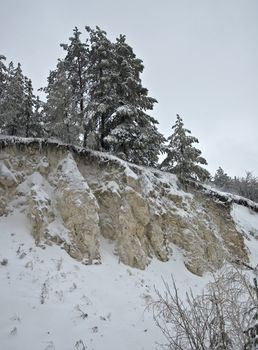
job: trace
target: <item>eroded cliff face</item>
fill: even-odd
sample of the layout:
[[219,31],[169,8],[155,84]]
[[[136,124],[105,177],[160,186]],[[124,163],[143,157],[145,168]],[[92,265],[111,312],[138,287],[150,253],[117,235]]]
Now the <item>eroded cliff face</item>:
[[175,176],[157,170],[137,166],[124,162],[113,156],[39,140],[12,139],[1,140],[0,159],[0,215],[7,215],[15,209],[25,211],[31,221],[31,232],[37,244],[44,248],[47,244],[58,244],[73,257],[87,264],[101,263],[101,257],[99,240],[101,236],[114,242],[114,252],[124,264],[142,269],[147,266],[153,257],[166,261],[173,256],[173,244],[181,248],[185,258],[185,264],[190,271],[200,275],[209,270],[219,268],[225,260],[237,260],[248,261],[248,254],[244,244],[242,233],[238,232],[230,213],[230,205],[217,202],[201,192],[189,188],[187,193],[180,189]]

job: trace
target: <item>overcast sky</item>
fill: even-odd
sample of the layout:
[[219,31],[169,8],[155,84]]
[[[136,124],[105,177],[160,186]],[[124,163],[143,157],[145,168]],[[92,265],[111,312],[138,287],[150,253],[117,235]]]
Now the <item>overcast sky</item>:
[[128,43],[132,46],[138,57],[142,59],[145,66],[143,77],[143,83],[149,90],[151,96],[156,98],[159,102],[152,113],[160,123],[159,130],[166,136],[170,135],[177,113],[183,118],[185,125],[199,141],[199,147],[209,164],[208,169],[213,173],[220,165],[230,175],[243,176],[248,169],[258,176],[258,0],[86,0],[0,0],[0,54],[4,54],[8,61],[21,62],[24,73],[32,79],[35,89],[45,85],[49,70],[54,68],[59,57],[63,54],[60,43],[67,43],[72,30],[76,25],[83,33],[85,25],[93,26],[98,25],[107,32],[112,40],[120,34],[126,34]]

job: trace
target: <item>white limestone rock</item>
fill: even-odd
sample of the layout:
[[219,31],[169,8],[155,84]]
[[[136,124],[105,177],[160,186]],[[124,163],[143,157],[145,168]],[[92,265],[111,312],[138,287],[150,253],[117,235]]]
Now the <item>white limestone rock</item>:
[[57,205],[65,225],[70,232],[73,246],[70,252],[71,255],[87,264],[92,262],[92,261],[100,258],[99,251],[99,236],[100,232],[99,225],[99,218],[98,213],[99,207],[96,199],[87,182],[81,174],[74,159],[69,152],[66,157],[59,162],[56,173],[57,185]]
[[5,187],[13,187],[17,185],[17,181],[15,176],[7,167],[4,163],[5,162],[0,161],[0,185],[4,186]]

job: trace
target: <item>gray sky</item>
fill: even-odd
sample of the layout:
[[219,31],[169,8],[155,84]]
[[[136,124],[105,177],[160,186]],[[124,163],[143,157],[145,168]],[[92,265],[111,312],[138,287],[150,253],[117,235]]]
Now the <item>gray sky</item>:
[[63,54],[60,43],[67,43],[72,30],[76,25],[83,33],[85,25],[98,26],[107,31],[109,37],[113,39],[120,34],[126,34],[128,43],[132,46],[138,57],[142,59],[145,66],[143,77],[144,84],[149,90],[151,96],[156,98],[159,102],[152,113],[160,123],[159,129],[165,136],[169,135],[177,113],[182,116],[185,124],[200,141],[199,146],[209,164],[208,169],[213,173],[220,165],[230,175],[244,176],[246,170],[253,171],[258,177],[258,0],[98,0],[0,0],[0,54],[4,54],[8,61],[21,62],[24,73],[32,79],[34,88],[45,86],[49,70],[54,68],[59,57]]

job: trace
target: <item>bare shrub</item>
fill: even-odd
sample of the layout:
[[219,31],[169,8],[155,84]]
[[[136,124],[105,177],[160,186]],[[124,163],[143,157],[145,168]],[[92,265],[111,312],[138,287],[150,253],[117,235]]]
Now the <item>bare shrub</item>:
[[156,290],[158,299],[151,304],[153,310],[154,320],[166,338],[166,345],[162,345],[168,349],[179,350],[254,350],[258,349],[257,337],[258,331],[257,311],[258,309],[258,291],[256,278],[253,285],[250,280],[250,276],[242,270],[231,267],[226,269],[218,274],[213,274],[213,280],[207,286],[201,295],[194,296],[191,290],[186,294],[184,299],[179,296],[179,291],[173,278],[171,286],[164,280],[165,292],[161,293]]

